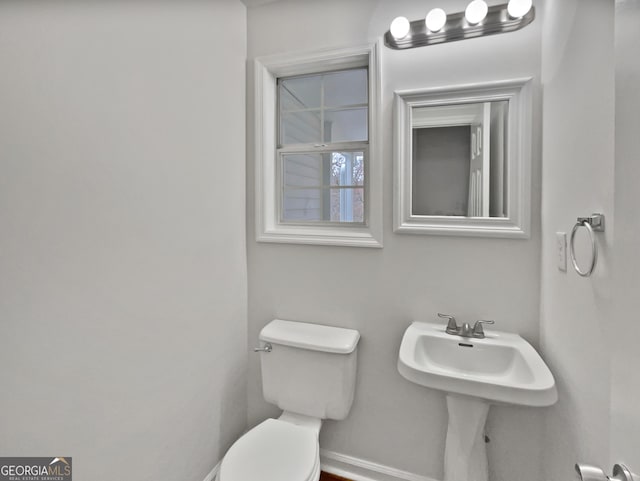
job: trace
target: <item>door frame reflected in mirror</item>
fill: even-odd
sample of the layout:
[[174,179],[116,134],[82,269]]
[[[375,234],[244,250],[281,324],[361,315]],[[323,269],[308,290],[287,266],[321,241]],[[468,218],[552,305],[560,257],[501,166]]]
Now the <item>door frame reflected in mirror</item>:
[[[527,239],[530,233],[532,116],[532,78],[521,78],[492,82],[414,90],[395,91],[394,98],[394,228],[395,233],[497,237]],[[506,149],[507,156],[505,201],[507,207],[503,217],[476,217],[429,215],[415,215],[412,206],[413,147],[414,109],[426,107],[440,107],[497,101],[508,101],[508,109]]]

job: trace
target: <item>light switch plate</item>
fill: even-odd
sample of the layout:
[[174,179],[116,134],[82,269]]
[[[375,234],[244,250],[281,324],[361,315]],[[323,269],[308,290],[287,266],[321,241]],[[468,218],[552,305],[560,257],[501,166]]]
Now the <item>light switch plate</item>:
[[563,272],[567,272],[567,237],[565,232],[556,232],[556,239],[557,265],[558,269]]

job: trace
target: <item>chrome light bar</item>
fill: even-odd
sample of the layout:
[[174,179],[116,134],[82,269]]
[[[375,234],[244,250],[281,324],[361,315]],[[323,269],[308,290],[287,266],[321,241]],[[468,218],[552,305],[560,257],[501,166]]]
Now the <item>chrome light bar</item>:
[[529,11],[521,17],[515,18],[511,17],[508,12],[508,3],[489,7],[485,18],[477,24],[470,24],[465,17],[465,13],[461,12],[448,15],[446,22],[442,28],[436,32],[429,31],[424,19],[411,21],[408,34],[401,38],[395,38],[389,30],[384,34],[384,44],[391,49],[399,50],[420,47],[502,33],[516,31],[531,23],[535,18],[535,8],[531,7]]

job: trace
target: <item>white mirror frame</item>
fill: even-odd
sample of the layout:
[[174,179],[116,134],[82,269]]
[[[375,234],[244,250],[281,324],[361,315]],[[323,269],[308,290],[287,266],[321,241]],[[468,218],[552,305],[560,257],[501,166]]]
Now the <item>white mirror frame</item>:
[[[511,238],[528,239],[530,233],[531,183],[532,103],[532,78],[525,78],[485,83],[442,87],[419,90],[395,91],[394,96],[395,120],[394,129],[394,232],[399,233]],[[508,180],[506,196],[508,201],[506,217],[480,217],[412,215],[412,110],[419,107],[438,106],[508,100]]]

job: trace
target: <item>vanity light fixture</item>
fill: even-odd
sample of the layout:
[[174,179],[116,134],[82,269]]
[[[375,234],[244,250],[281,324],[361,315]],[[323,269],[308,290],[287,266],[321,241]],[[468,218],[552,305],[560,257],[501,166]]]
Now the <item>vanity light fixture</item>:
[[510,0],[507,8],[509,15],[513,18],[520,18],[527,14],[531,10],[532,6],[532,0]]
[[488,12],[488,6],[484,0],[472,0],[468,5],[465,11],[465,18],[470,25],[476,25],[483,21],[486,17]]
[[425,23],[426,27],[429,32],[438,32],[443,28],[447,21],[447,15],[443,9],[439,8],[435,8],[430,10],[425,19]]
[[406,37],[410,33],[411,28],[409,20],[406,17],[400,16],[395,18],[392,22],[390,26],[390,33],[393,38],[397,40],[400,40]]
[[431,9],[424,20],[409,21],[406,17],[401,16],[394,19],[389,30],[384,36],[384,42],[387,47],[398,50],[425,46],[501,33],[516,31],[531,23],[535,18],[535,10],[531,0],[511,0],[507,3],[488,7],[484,0],[471,0],[464,12],[447,14],[444,10],[437,8]]

